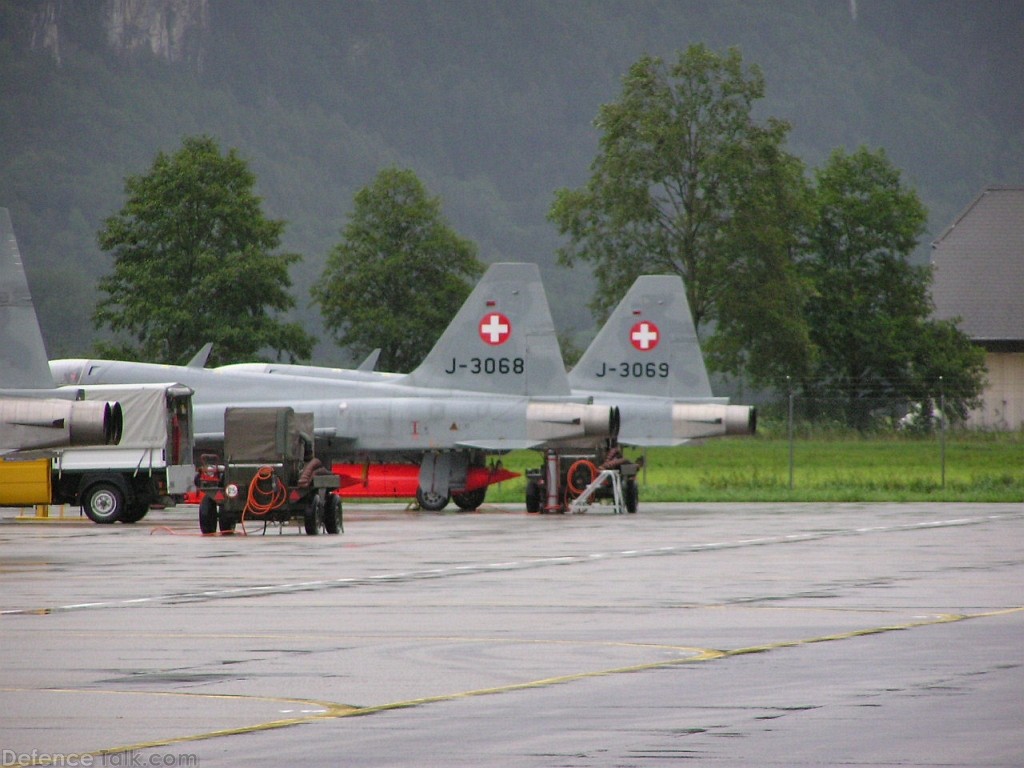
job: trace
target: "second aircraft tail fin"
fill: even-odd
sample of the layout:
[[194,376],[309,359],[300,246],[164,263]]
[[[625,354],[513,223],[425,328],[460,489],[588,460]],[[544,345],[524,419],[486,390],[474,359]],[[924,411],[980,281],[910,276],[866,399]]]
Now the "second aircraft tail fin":
[[568,376],[573,390],[672,398],[676,400],[700,400],[712,398],[712,392],[682,279],[678,276],[639,276]]
[[550,310],[537,265],[525,263],[498,263],[490,266],[448,327],[421,364],[402,381],[414,386],[529,396],[566,396],[570,393],[568,381]]

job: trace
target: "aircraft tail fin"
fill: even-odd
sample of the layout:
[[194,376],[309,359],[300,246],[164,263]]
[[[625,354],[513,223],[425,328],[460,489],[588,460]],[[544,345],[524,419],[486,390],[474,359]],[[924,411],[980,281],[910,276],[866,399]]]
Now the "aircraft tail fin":
[[213,345],[212,341],[205,343],[187,363],[185,367],[194,368],[204,368],[208,361]]
[[570,385],[576,390],[699,400],[713,398],[709,380],[682,280],[679,276],[639,276],[569,375]]
[[498,263],[490,266],[450,324],[419,367],[402,380],[409,385],[487,393],[533,396],[566,396],[570,393],[568,381],[550,310],[537,265],[524,263]]
[[53,389],[54,384],[43,339],[8,210],[0,207],[0,388],[13,389]]
[[364,372],[371,372],[375,371],[382,349],[378,347],[372,350],[367,356],[359,365],[356,370]]

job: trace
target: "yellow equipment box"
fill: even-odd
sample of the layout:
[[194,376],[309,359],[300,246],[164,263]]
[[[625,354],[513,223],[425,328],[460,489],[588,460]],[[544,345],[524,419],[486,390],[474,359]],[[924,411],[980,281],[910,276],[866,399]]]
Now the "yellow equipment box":
[[52,498],[51,475],[51,461],[47,458],[29,461],[0,461],[0,506],[27,506],[39,504],[49,504]]

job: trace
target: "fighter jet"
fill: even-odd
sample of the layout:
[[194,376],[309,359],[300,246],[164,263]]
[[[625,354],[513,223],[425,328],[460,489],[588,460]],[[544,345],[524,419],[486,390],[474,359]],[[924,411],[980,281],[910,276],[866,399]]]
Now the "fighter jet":
[[[756,410],[750,405],[729,405],[729,398],[714,397],[682,280],[678,275],[646,275],[637,279],[567,377],[573,397],[620,408],[621,418],[617,441],[624,445],[640,447],[675,446],[694,439],[726,435],[752,434],[756,428]],[[384,381],[396,374],[372,371],[364,364],[358,370],[277,363],[254,363],[224,366],[219,369],[335,379],[341,381]]]
[[118,443],[121,432],[121,409],[117,402],[82,402],[78,389],[56,389],[48,366],[45,349],[8,210],[0,207],[0,454],[77,445],[105,445]]
[[[729,404],[729,399],[713,395],[682,279],[677,276],[642,276],[637,279],[568,376],[572,397],[620,409],[621,417],[617,440],[620,445],[639,447],[676,446],[698,438],[753,434],[756,428],[756,410],[751,406]],[[331,378],[341,381],[382,381],[395,374],[359,370],[278,364],[240,364],[228,368],[268,374]],[[543,469],[528,473],[527,510],[564,509],[562,503],[542,504],[546,494],[540,487],[565,487],[566,480]],[[401,484],[393,473],[388,484],[376,482],[377,474],[364,475],[362,484],[341,490],[345,496],[411,495],[408,484]],[[627,480],[624,485],[626,511],[636,512],[638,493],[635,481]],[[593,456],[595,467],[608,460],[613,440],[595,449]],[[358,474],[359,468],[351,465],[341,471]],[[563,452],[573,456],[576,445]],[[554,498],[562,499],[562,493],[556,492]]]
[[196,365],[172,366],[109,360],[67,359],[49,363],[54,379],[61,384],[121,384],[176,381],[192,388],[197,448],[217,448],[222,444],[224,411],[228,406],[292,406],[296,411],[313,412],[318,457],[348,457],[369,467],[369,460],[383,458],[397,466],[416,466],[417,498],[425,509],[441,509],[452,496],[461,507],[471,509],[482,503],[487,486],[512,474],[485,467],[486,456],[516,449],[570,443],[600,442],[614,436],[618,427],[618,410],[610,405],[597,406],[571,393],[539,271],[535,264],[503,263],[491,266],[421,365],[409,374],[387,377],[365,372],[366,380],[345,380],[288,374],[272,375],[233,368],[207,369]]

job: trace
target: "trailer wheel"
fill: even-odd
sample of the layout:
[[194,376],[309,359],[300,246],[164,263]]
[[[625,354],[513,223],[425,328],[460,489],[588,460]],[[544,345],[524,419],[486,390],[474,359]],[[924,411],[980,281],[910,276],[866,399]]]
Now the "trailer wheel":
[[218,524],[221,532],[234,532],[238,519],[235,514],[221,509],[218,514]]
[[534,480],[529,480],[527,483],[525,496],[526,512],[535,514],[540,512],[541,508],[542,491],[539,483]]
[[627,513],[634,514],[637,512],[639,498],[638,485],[635,479],[631,478],[625,481],[623,490],[624,502]]
[[526,511],[532,514],[536,514],[541,511],[541,502],[544,496],[544,492],[541,488],[541,484],[536,480],[526,480]]
[[324,524],[324,501],[319,494],[314,494],[310,499],[304,512],[304,524],[306,535],[318,535],[320,531],[320,527]]
[[218,516],[217,506],[213,499],[208,496],[204,496],[201,501],[199,507],[199,522],[201,533],[206,534],[212,534],[217,532]]
[[94,522],[100,524],[111,524],[116,522],[125,514],[126,506],[126,500],[124,492],[113,483],[101,482],[92,486],[87,490],[82,499],[82,508],[86,515]]
[[343,529],[343,521],[342,502],[340,497],[333,493],[328,492],[326,496],[324,512],[324,527],[327,534],[335,535],[340,533]]
[[431,491],[425,491],[421,488],[417,488],[416,498],[420,508],[426,511],[435,512],[443,510],[449,501],[449,496]]
[[452,493],[452,501],[461,509],[465,511],[474,511],[482,505],[486,497],[487,488],[486,486],[473,491]]

